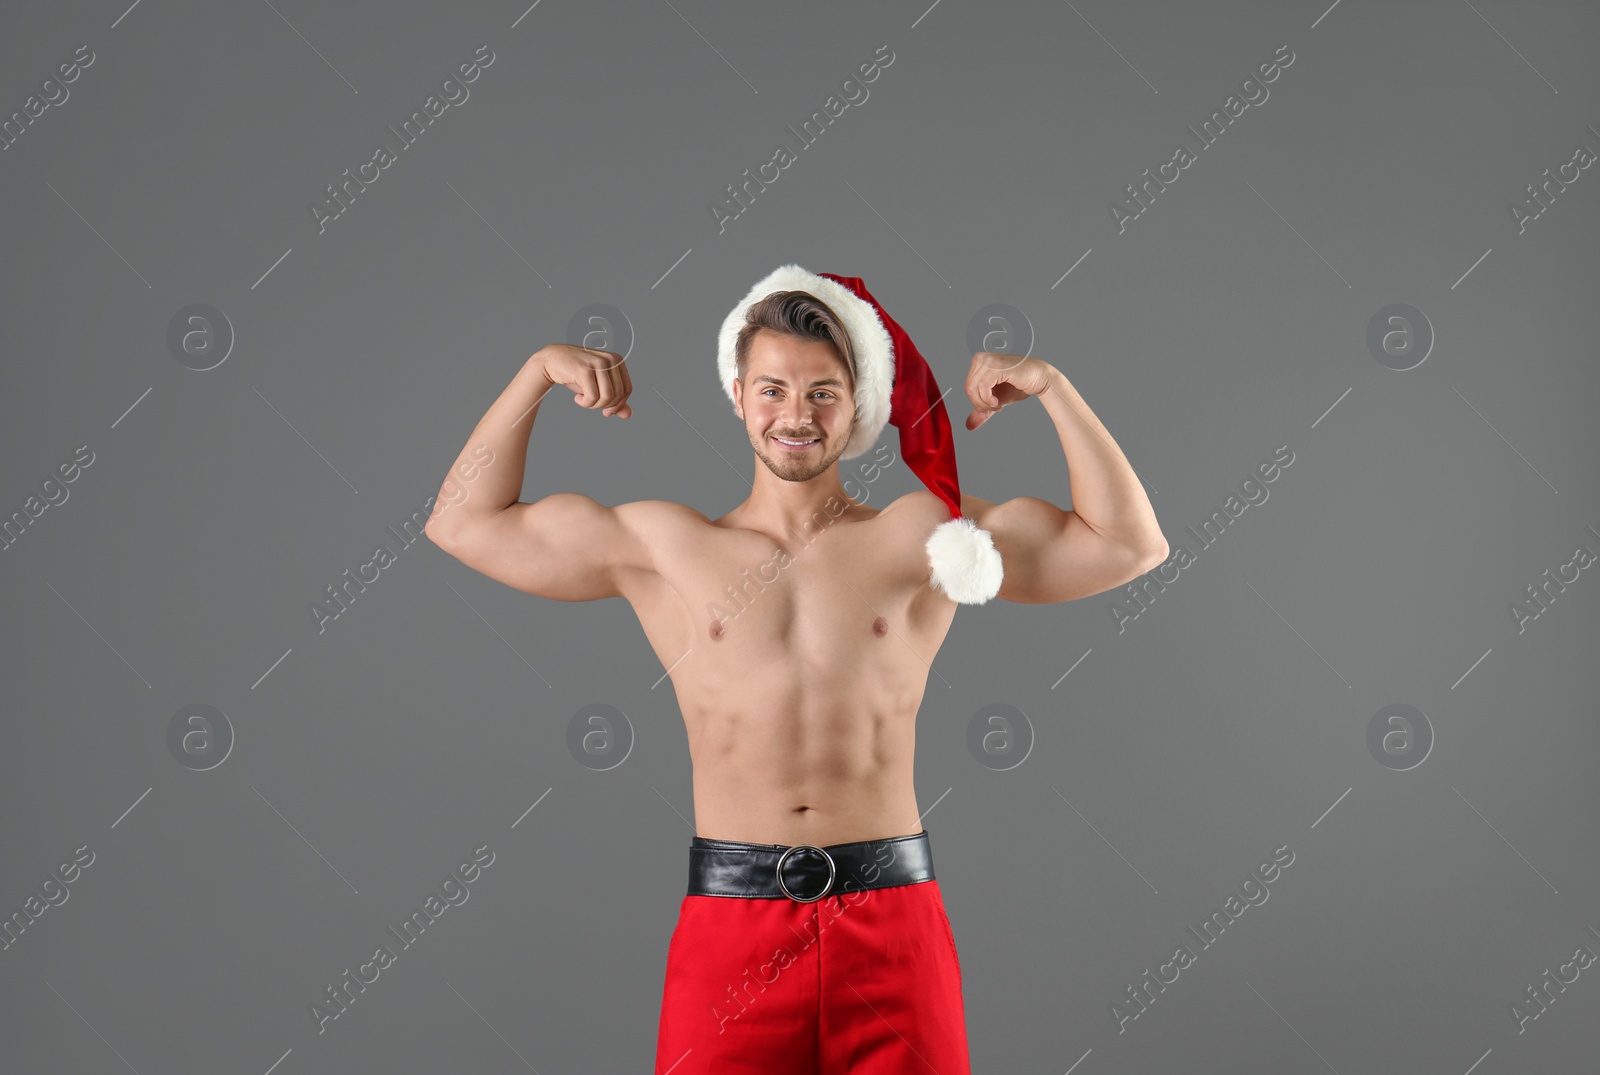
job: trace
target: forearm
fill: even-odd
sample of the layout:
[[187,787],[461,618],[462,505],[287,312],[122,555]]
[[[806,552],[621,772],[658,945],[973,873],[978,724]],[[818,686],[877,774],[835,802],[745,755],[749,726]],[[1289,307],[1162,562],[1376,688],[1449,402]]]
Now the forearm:
[[468,526],[515,503],[521,494],[529,438],[540,404],[552,386],[536,354],[522,367],[476,425],[441,486],[427,527],[434,537]]
[[1102,536],[1137,549],[1160,549],[1165,543],[1156,516],[1138,476],[1110,434],[1062,372],[1053,368],[1049,389],[1038,397],[1055,425],[1068,465],[1073,513]]

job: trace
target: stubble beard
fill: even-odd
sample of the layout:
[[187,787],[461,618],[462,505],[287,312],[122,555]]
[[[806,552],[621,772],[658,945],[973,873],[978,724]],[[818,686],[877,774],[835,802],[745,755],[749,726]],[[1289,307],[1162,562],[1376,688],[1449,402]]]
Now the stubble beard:
[[757,455],[773,475],[784,481],[797,482],[810,481],[828,470],[841,457],[855,430],[855,418],[849,427],[824,444],[827,455],[813,460],[813,453],[792,453],[779,449],[770,449],[767,442],[751,434],[751,443]]

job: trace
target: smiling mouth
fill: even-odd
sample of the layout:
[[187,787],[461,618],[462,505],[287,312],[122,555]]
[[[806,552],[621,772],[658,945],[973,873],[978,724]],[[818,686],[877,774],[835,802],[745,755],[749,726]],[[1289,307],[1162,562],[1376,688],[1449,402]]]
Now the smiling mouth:
[[790,450],[803,450],[819,443],[821,438],[814,438],[807,440],[792,440],[787,438],[777,437],[772,438],[782,446]]

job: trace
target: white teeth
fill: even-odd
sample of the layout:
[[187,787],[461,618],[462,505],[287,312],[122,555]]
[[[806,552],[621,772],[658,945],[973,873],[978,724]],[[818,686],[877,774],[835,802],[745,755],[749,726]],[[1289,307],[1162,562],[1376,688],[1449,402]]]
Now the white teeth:
[[816,437],[810,440],[800,441],[791,440],[781,437],[775,437],[779,442],[798,447],[818,442]]

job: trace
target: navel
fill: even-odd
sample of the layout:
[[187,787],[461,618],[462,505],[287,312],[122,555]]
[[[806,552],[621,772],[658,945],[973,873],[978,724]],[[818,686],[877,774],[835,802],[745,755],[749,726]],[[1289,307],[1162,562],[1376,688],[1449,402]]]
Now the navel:
[[888,624],[884,617],[879,616],[874,619],[872,626],[873,633],[878,637],[882,637],[888,633]]

